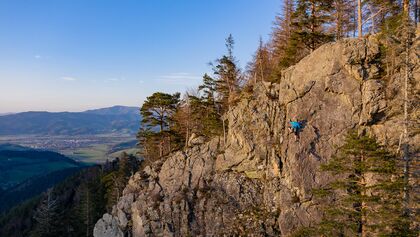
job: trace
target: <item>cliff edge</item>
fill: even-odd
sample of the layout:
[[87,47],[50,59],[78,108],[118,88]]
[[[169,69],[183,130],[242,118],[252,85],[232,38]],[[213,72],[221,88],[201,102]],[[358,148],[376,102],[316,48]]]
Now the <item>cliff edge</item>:
[[[124,191],[124,195],[110,214],[106,214],[96,224],[94,232],[95,237],[152,236],[220,236],[225,235],[286,236],[299,226],[315,224],[321,217],[316,199],[311,193],[312,189],[323,185],[329,179],[328,175],[319,171],[319,166],[335,154],[348,131],[355,128],[368,132],[391,149],[398,149],[403,123],[403,95],[402,91],[403,77],[397,75],[387,80],[383,79],[384,70],[379,63],[381,55],[379,44],[373,36],[368,39],[347,39],[324,45],[292,67],[283,72],[280,83],[258,83],[251,92],[244,92],[240,100],[226,115],[228,130],[225,141],[220,136],[206,142],[200,136],[190,140],[188,149],[174,153],[135,174],[130,180]],[[420,76],[418,50],[420,45],[416,43],[412,52],[415,84],[413,89],[418,95]],[[297,142],[287,128],[289,119],[304,120],[304,127]],[[412,148],[419,150],[420,136],[419,131],[411,133]],[[418,105],[416,111],[412,111],[413,121],[419,121]]]

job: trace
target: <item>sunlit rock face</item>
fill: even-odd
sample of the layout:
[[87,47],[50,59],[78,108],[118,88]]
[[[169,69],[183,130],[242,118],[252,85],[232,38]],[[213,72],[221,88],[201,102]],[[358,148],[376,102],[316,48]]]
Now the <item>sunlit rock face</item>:
[[[334,155],[347,132],[354,128],[368,132],[391,149],[397,149],[402,128],[402,88],[403,78],[396,76],[392,81],[381,80],[381,69],[378,63],[380,55],[378,42],[374,38],[364,39],[347,39],[324,45],[292,67],[283,72],[280,83],[258,83],[251,92],[242,94],[240,101],[226,114],[228,130],[225,142],[222,137],[206,141],[200,137],[194,137],[186,149],[172,154],[137,173],[130,179],[123,196],[110,214],[106,214],[95,226],[94,236],[221,236],[225,235],[286,236],[301,225],[313,225],[320,220],[319,201],[311,194],[311,190],[326,183],[330,177],[320,171],[319,166]],[[287,129],[289,119],[303,120],[304,126],[298,141]],[[418,57],[412,56],[415,61],[414,78],[419,82]],[[420,144],[420,134],[415,134],[410,138],[413,145]],[[419,91],[418,85],[414,90]]]

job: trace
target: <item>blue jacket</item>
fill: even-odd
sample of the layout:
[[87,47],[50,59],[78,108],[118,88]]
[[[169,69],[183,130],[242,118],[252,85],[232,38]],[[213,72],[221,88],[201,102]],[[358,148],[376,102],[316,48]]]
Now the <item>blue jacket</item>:
[[300,123],[296,121],[293,121],[289,122],[291,127],[294,129],[301,129],[302,127]]

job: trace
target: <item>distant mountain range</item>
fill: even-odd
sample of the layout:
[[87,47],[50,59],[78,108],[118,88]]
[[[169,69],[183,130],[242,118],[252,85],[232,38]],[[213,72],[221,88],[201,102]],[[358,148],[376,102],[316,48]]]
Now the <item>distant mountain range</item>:
[[12,114],[0,116],[0,135],[91,135],[109,133],[135,133],[138,131],[140,124],[139,108],[135,107],[119,106],[85,111],[83,112],[41,112],[35,111]]

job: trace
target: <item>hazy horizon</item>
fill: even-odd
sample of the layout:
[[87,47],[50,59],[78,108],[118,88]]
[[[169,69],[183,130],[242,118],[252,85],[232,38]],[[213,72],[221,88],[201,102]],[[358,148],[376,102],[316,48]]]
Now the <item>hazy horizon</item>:
[[116,106],[131,107],[135,107],[140,108],[140,106],[134,105],[127,105],[115,104],[117,105],[112,105],[100,107],[93,107],[84,109],[76,110],[26,110],[11,112],[0,112],[0,115],[4,115],[21,113],[28,112],[49,112],[53,113],[66,112],[76,112],[74,113],[80,112],[84,112],[90,110],[100,109],[109,108]]
[[158,2],[152,1],[82,1],[31,1],[15,0],[0,3],[0,65],[0,113],[14,113],[28,111],[44,111],[55,112],[68,111],[75,112],[118,105],[139,106],[146,97],[156,91],[171,93],[184,91],[199,84],[204,73],[210,71],[209,62],[221,56],[225,51],[224,39],[231,33],[236,41],[234,52],[242,68],[250,60],[258,45],[259,38],[268,39],[275,14],[281,10],[281,2],[276,0],[268,0],[263,3],[251,0],[217,1],[201,2],[189,0],[176,1],[164,0]]

